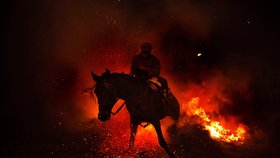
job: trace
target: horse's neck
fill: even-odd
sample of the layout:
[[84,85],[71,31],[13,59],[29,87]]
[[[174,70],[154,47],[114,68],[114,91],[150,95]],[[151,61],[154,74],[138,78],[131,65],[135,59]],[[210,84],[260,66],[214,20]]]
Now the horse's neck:
[[133,82],[133,80],[131,80],[127,77],[129,76],[117,76],[119,77],[113,80],[114,84],[115,88],[116,86],[116,91],[119,98],[125,100],[126,100],[131,97],[137,95],[134,93],[136,88],[137,83]]

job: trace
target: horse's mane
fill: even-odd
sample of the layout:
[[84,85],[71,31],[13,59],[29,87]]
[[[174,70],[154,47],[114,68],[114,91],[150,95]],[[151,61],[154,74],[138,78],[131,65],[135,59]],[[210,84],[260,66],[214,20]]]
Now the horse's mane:
[[[130,74],[124,73],[110,73],[110,76],[113,77],[120,77],[124,78],[128,80],[135,80],[139,79]],[[105,78],[106,76],[106,74],[104,73],[103,72],[102,77],[103,75],[104,74]]]
[[[138,79],[130,74],[125,73],[121,72],[123,73],[114,72],[116,73],[112,73],[105,71],[107,72],[102,73],[102,75],[100,77],[103,79],[110,77],[119,77],[123,78],[127,80],[136,80]],[[94,83],[94,84],[89,87],[85,88],[81,93],[81,94],[86,93],[90,94],[91,98],[93,98],[93,100],[95,100],[94,95],[94,90],[96,87],[97,82]]]
[[[124,80],[129,82],[132,83],[136,84],[140,84],[145,87],[146,86],[148,86],[147,82],[145,82],[147,81],[141,78],[137,77],[136,77],[131,74],[123,73],[123,72],[121,73],[112,73],[108,74],[107,73],[108,77],[115,79],[124,79]],[[105,77],[104,75],[105,79],[107,77],[105,73]]]

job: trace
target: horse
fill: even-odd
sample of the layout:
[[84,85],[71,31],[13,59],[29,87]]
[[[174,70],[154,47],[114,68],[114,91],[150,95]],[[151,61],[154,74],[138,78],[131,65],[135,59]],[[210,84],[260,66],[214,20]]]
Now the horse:
[[146,122],[153,125],[156,131],[158,139],[160,145],[167,153],[171,158],[176,156],[170,151],[164,138],[162,132],[161,127],[160,120],[169,115],[173,120],[177,121],[180,115],[179,110],[179,103],[175,97],[171,92],[172,96],[172,104],[167,104],[164,100],[162,96],[159,92],[155,92],[148,83],[144,80],[133,76],[129,74],[119,73],[112,73],[106,68],[106,72],[99,76],[91,71],[91,75],[94,81],[95,81],[95,85],[92,89],[92,94],[96,94],[98,101],[99,111],[98,116],[98,120],[105,121],[109,120],[112,114],[112,109],[116,102],[120,99],[124,100],[127,109],[130,115],[130,126],[131,130],[130,134],[129,147],[133,147],[137,130],[138,125],[141,125],[141,123]]

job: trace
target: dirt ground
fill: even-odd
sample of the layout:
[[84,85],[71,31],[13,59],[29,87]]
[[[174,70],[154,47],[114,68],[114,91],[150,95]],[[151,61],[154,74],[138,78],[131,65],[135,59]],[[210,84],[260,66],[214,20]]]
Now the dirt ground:
[[[8,140],[4,138],[4,142],[2,143],[1,154],[3,158],[22,157],[35,158],[39,157],[72,158],[119,158],[150,158],[163,158],[168,157],[163,149],[156,142],[144,142],[136,138],[135,148],[131,149],[128,148],[129,131],[127,129],[123,130],[121,134],[112,132],[112,129],[105,128],[99,120],[92,120],[94,121],[80,123],[78,127],[82,130],[71,132],[63,128],[63,126],[54,128],[55,134],[42,135],[38,136],[18,137]],[[168,143],[170,148],[178,158],[261,158],[266,157],[275,158],[279,157],[279,153],[276,148],[265,144],[262,140],[256,140],[239,145],[235,144],[217,142],[209,137],[208,132],[202,130],[196,126],[188,126],[177,130],[171,137],[171,142]],[[122,125],[118,126],[121,128]]]

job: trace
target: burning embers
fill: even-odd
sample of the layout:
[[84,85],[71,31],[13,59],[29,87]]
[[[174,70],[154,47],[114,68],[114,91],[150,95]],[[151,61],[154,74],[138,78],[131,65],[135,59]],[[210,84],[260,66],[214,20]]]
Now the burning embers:
[[247,128],[244,124],[238,123],[237,128],[233,129],[228,129],[222,126],[221,122],[212,120],[209,113],[208,115],[205,111],[205,110],[200,103],[200,98],[198,97],[193,97],[188,103],[187,101],[187,105],[186,109],[188,110],[188,115],[192,117],[192,115],[196,119],[192,119],[191,123],[195,123],[201,125],[203,129],[208,130],[211,138],[217,140],[217,141],[230,142],[236,142],[242,144],[246,138],[247,133],[246,135]]

